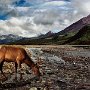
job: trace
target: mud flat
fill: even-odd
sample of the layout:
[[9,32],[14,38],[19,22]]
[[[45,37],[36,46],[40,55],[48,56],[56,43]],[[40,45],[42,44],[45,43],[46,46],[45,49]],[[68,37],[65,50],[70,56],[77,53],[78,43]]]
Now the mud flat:
[[89,46],[86,46],[86,48],[82,46],[83,47],[67,46],[54,46],[46,45],[42,46],[36,45],[38,46],[24,46],[28,53],[31,57],[34,62],[38,64],[40,68],[40,72],[42,73],[42,77],[41,75],[40,78],[39,78],[33,75],[32,72],[27,65],[23,64],[22,65],[22,73],[21,75],[18,71],[17,78],[15,77],[14,68],[14,64],[12,63],[5,63],[3,67],[3,72],[4,70],[5,75],[7,78],[0,74],[0,90],[90,90],[90,50]]

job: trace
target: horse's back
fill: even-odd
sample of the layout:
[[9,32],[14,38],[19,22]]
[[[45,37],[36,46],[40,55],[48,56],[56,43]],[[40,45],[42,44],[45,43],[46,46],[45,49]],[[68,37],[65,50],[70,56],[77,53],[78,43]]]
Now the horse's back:
[[2,49],[2,46],[0,49],[0,60],[3,60],[5,56],[5,48]]
[[6,61],[12,61],[17,59],[17,58],[21,60],[23,60],[26,56],[26,52],[23,48],[10,46],[2,46],[0,50],[1,53],[0,54],[2,57],[1,52],[3,54]]

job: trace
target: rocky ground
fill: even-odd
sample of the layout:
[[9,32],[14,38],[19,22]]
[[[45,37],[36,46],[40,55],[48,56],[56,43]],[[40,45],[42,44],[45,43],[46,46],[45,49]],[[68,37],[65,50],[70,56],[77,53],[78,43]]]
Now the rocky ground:
[[25,48],[28,53],[31,57],[34,62],[38,64],[40,68],[40,71],[42,74],[43,75],[39,78],[33,75],[31,71],[27,65],[23,64],[22,63],[22,68],[21,75],[18,71],[17,78],[15,77],[14,68],[14,63],[9,63],[5,62],[3,68],[3,70],[5,74],[5,76],[4,76],[0,74],[0,90],[90,90],[90,51],[89,46],[86,48],[81,47],[63,46],[36,46],[32,47],[30,46],[26,46]]

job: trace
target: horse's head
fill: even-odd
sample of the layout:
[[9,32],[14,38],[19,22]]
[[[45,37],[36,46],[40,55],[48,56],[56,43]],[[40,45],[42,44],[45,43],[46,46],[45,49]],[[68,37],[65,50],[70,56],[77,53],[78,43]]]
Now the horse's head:
[[32,70],[34,74],[34,75],[41,76],[41,74],[39,70],[39,67],[36,63],[35,65],[32,69]]

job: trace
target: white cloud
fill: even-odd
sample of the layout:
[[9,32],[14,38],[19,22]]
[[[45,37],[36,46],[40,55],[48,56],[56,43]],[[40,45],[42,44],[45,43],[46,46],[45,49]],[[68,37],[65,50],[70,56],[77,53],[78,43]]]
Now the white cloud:
[[46,6],[59,6],[67,4],[67,2],[63,1],[54,1],[50,2],[46,2],[44,5],[43,3],[44,8]]
[[15,8],[16,10],[21,12],[22,11],[26,12],[31,8],[29,7],[17,7]]
[[42,30],[44,29],[42,25],[37,25],[33,23],[33,18],[31,17],[20,17],[22,18],[18,17],[20,18],[17,17],[17,18],[14,17],[8,20],[3,21],[2,19],[0,22],[0,34],[13,34],[25,37],[33,37],[39,34],[41,33],[39,32],[44,32]]
[[[10,18],[7,20],[0,20],[0,34],[14,34],[27,37],[30,37],[38,35],[41,33],[45,33],[51,30],[55,32],[55,30],[58,31],[62,30],[66,27],[78,20],[85,16],[88,16],[86,15],[90,14],[90,0],[71,0],[71,2],[67,2],[63,0],[60,1],[60,0],[55,1],[51,0],[37,0],[35,1],[41,3],[40,4],[40,5],[33,6],[29,7],[30,6],[26,7],[21,6],[23,7],[21,7],[17,6],[19,7],[12,6],[12,4],[15,0],[2,0],[0,1],[0,5],[5,1],[7,1],[4,3],[8,6],[5,8],[2,4],[3,9],[1,9],[2,13],[10,12],[9,13]],[[27,2],[28,2],[32,1],[31,2],[35,3],[36,2],[32,0],[27,0]]]
[[79,14],[86,15],[90,14],[90,0],[82,0],[84,1],[80,0],[72,0],[72,6],[76,9]]
[[0,0],[0,5],[9,5],[18,0]]

